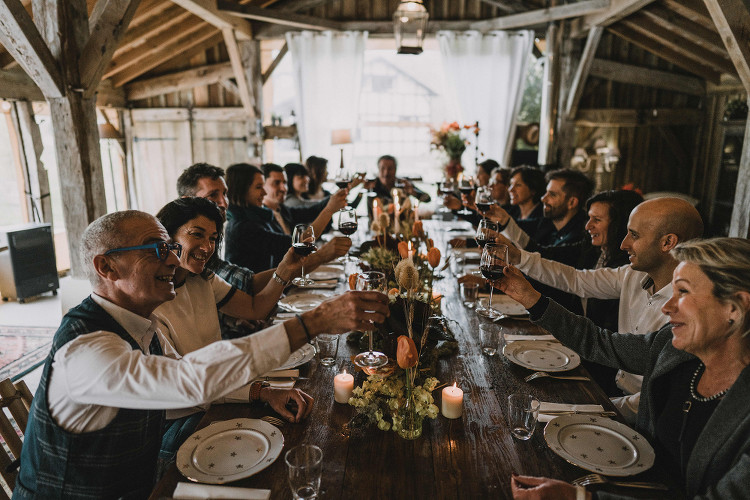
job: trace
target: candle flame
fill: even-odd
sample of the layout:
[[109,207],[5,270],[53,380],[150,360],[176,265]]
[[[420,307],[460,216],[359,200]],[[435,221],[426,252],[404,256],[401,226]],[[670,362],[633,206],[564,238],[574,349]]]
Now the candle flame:
[[453,387],[456,388],[457,388],[457,382],[454,381],[454,383]]
[[347,372],[345,368],[344,368],[342,372],[342,374],[347,374]]
[[408,243],[408,251],[411,251],[412,249],[412,243],[410,240]]

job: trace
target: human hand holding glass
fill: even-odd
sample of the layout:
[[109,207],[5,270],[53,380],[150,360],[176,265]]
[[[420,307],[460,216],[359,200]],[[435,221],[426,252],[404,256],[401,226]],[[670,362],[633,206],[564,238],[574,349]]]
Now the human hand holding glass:
[[[458,188],[461,193],[469,198],[474,189],[474,179],[470,176],[466,176],[461,179],[458,184]],[[470,216],[472,212],[465,207],[457,213]]]
[[[374,325],[367,333],[368,335],[368,351],[366,352],[357,354],[354,359],[354,363],[358,366],[364,368],[376,368],[387,364],[388,360],[387,355],[373,350],[373,345]],[[377,291],[382,293],[386,293],[386,276],[381,272],[370,271],[357,274],[356,289],[363,291]]]
[[494,203],[494,199],[492,197],[491,190],[486,186],[482,186],[477,189],[475,197],[475,204],[478,210],[483,216],[485,219],[486,214]]
[[[339,231],[343,234],[350,237],[358,230],[358,223],[356,211],[353,207],[348,207],[348,206],[334,213],[334,217],[333,221],[336,228]],[[356,260],[347,253],[341,260],[345,262],[349,261],[350,262]]]
[[316,250],[315,243],[315,234],[313,225],[299,224],[295,226],[292,237],[292,245],[295,253],[302,258],[301,276],[294,279],[292,283],[300,287],[311,286],[315,282],[307,277],[304,270],[304,259]]

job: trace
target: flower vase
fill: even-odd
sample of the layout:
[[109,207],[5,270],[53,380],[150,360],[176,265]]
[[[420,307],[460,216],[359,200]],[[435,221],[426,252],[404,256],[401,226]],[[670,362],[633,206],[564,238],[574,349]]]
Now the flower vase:
[[398,431],[399,436],[408,440],[416,440],[422,435],[423,417],[417,411],[416,404],[412,391],[410,371],[413,369],[408,369],[406,376],[406,402],[404,408],[402,409],[403,417],[401,421],[401,425]]

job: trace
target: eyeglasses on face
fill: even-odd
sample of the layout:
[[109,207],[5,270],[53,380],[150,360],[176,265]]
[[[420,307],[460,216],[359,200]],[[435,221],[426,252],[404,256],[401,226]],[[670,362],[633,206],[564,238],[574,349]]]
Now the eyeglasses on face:
[[158,258],[163,261],[167,259],[170,251],[174,251],[177,257],[181,257],[182,245],[178,243],[170,243],[162,241],[159,242],[143,245],[128,247],[117,248],[106,251],[104,255],[108,255],[117,252],[146,249],[154,249]]

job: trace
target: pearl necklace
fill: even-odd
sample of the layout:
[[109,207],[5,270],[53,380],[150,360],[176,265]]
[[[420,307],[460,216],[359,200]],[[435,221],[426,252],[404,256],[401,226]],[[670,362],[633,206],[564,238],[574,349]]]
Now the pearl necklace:
[[725,395],[728,391],[731,386],[709,397],[703,397],[698,395],[695,388],[696,386],[696,380],[702,369],[706,366],[701,362],[698,366],[692,377],[690,385],[690,393],[692,398],[699,402],[709,402]]

